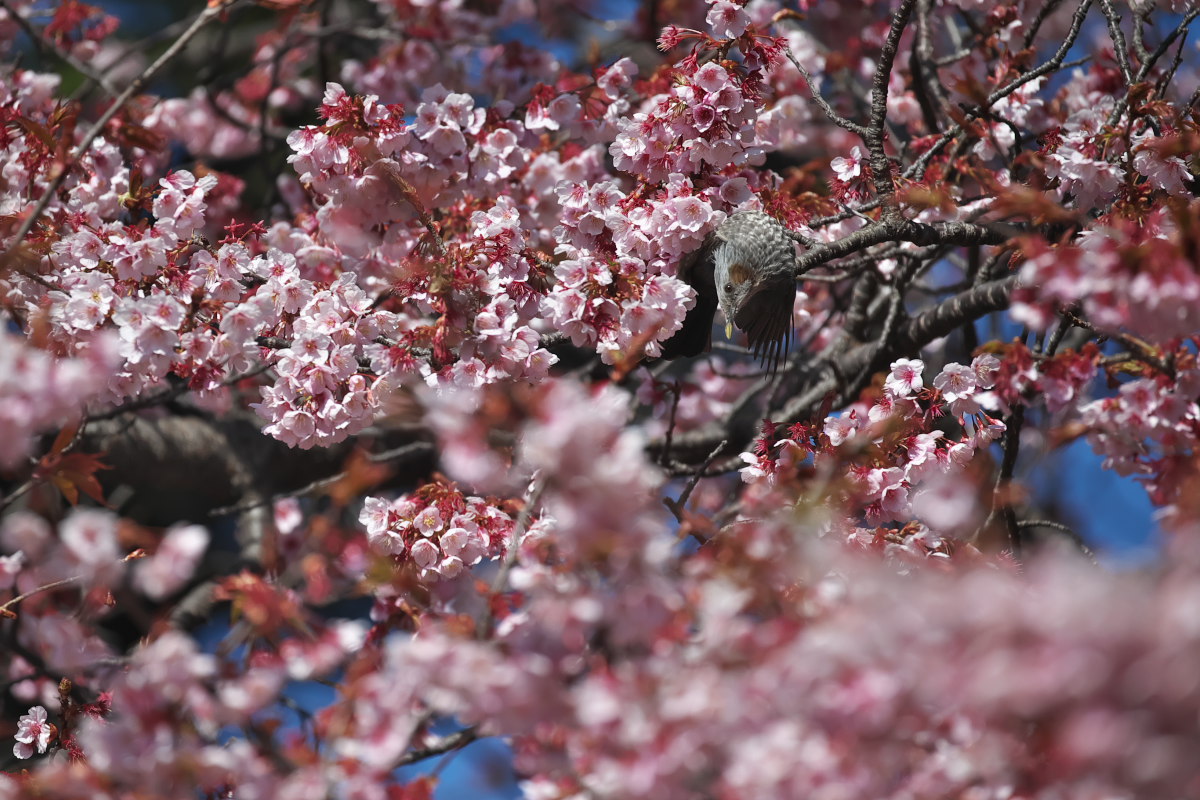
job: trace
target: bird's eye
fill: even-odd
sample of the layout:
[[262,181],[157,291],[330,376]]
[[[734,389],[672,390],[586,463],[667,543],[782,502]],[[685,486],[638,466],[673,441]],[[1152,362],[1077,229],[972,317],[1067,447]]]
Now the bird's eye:
[[727,294],[728,293],[732,292],[734,288],[732,283],[726,283],[724,286],[724,290]]

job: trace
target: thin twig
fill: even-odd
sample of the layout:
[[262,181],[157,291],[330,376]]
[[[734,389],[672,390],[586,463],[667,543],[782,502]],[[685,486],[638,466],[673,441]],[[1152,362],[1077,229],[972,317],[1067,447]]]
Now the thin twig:
[[790,48],[785,46],[784,51],[789,60],[802,76],[806,83],[814,100],[829,119],[836,125],[865,139],[867,132],[865,127],[846,118],[836,112],[825,99],[820,90],[818,85],[811,77],[806,69],[793,54]]
[[41,482],[30,478],[24,482],[6,496],[0,499],[0,512],[2,512],[32,489],[36,485]]
[[524,505],[516,520],[504,560],[491,588],[493,594],[501,592],[507,584],[508,573],[517,561],[520,542],[530,521],[534,509],[538,503],[546,484],[541,475],[535,475],[527,489]]
[[722,440],[713,450],[702,464],[694,473],[677,500],[667,497],[663,497],[664,504],[668,507],[679,522],[683,523],[683,511],[691,495],[701,478],[707,477],[705,473],[721,452],[728,444],[728,440]]
[[1020,436],[1025,417],[1025,406],[1017,404],[1005,420],[1006,429],[1004,434],[1002,462],[993,488],[992,505],[990,513],[980,528],[980,532],[987,529],[996,517],[1000,516],[1004,521],[1012,554],[1017,558],[1021,557],[1023,542],[1014,509],[1008,499],[1002,499],[1003,490],[1013,477],[1020,446]]
[[1114,48],[1114,55],[1127,86],[1131,86],[1135,80],[1131,68],[1120,17],[1111,0],[1100,0],[1100,8],[1105,17]]
[[1027,30],[1022,45],[1022,49],[1029,49],[1045,21],[1061,4],[1063,0],[1047,0],[1039,10],[1035,18]]
[[665,437],[665,441],[663,450],[660,456],[659,463],[664,466],[669,462],[671,446],[675,427],[677,410],[681,399],[682,389],[680,382],[676,379],[670,388],[673,398],[669,414],[668,426]]
[[[1060,68],[1065,60],[1067,54],[1074,45],[1093,0],[1082,0],[1072,18],[1071,26],[1064,40],[1051,58],[1039,66],[1025,73],[989,95],[981,108],[970,109],[965,112],[968,121],[979,118],[998,101],[1010,95],[1026,84]],[[962,134],[966,128],[961,124],[956,124],[948,130],[926,151],[904,170],[902,178],[920,180],[930,161],[952,141]]]
[[480,738],[476,728],[470,727],[441,738],[437,743],[425,748],[414,749],[406,752],[396,761],[395,766],[403,766],[415,763],[419,761],[465,747]]
[[1116,331],[1109,331],[1098,329],[1089,321],[1081,317],[1071,309],[1066,309],[1061,312],[1064,318],[1075,326],[1109,338],[1118,342],[1137,354],[1138,358],[1165,375],[1174,377],[1174,369],[1156,352],[1153,346],[1131,335]]
[[[76,583],[82,580],[84,576],[81,574],[58,580],[42,585],[9,599],[0,605],[0,617],[11,617],[15,614],[10,609],[14,606],[35,595]],[[118,564],[142,558],[145,553],[141,551],[135,551],[118,560]]]
[[[179,383],[159,393],[149,396],[130,400],[109,410],[88,415],[87,421],[98,421],[110,419],[124,414],[170,402],[191,390],[187,382],[181,380]],[[271,369],[273,365],[268,362],[253,369],[227,378],[220,383],[219,387],[228,387],[247,379],[257,376]]]
[[[237,504],[210,509],[208,517],[218,517],[233,514],[238,514],[258,508],[271,505],[282,500],[310,495],[335,484],[346,477],[348,471],[344,470],[335,474],[317,479],[302,487],[268,497],[260,497]],[[386,451],[368,456],[367,460],[371,463],[385,463],[402,459],[411,456],[433,455],[434,450],[432,442],[418,441]]]
[[1023,520],[1017,522],[1017,527],[1021,529],[1034,528],[1049,528],[1060,532],[1067,536],[1085,556],[1094,562],[1095,558],[1094,553],[1080,534],[1065,524],[1051,520]]
[[933,12],[933,0],[919,0],[916,19],[916,33],[912,44],[911,63],[913,74],[913,89],[922,111],[928,130],[934,131],[939,129],[938,118],[944,115],[949,102],[937,72],[938,67],[934,53],[930,19]]
[[[116,70],[131,56],[150,52],[159,42],[171,39],[187,28],[189,21],[185,18],[174,22],[138,40],[130,42],[111,58],[105,66],[99,69],[99,74],[107,77]],[[77,101],[87,96],[98,83],[90,77],[73,90],[68,98],[73,101]]]
[[10,16],[26,33],[37,47],[44,52],[50,52],[89,80],[103,88],[105,92],[111,96],[116,96],[119,92],[107,79],[104,74],[93,71],[90,66],[81,62],[64,49],[60,49],[51,41],[45,38],[41,31],[37,30],[32,23],[21,15],[8,0],[0,0],[0,7],[7,11]]
[[[524,505],[515,522],[507,549],[500,567],[491,585],[490,595],[494,597],[503,592],[507,585],[509,575],[518,558],[520,544],[547,482],[540,473],[535,473],[527,489],[524,501]],[[488,603],[477,624],[476,629],[481,638],[485,638],[490,630],[493,618],[492,604]]]
[[1133,19],[1132,32],[1133,30],[1132,45],[1135,53],[1142,64],[1149,58],[1149,52],[1146,47],[1144,39],[1144,28],[1148,20],[1148,16],[1153,7],[1148,4],[1140,9],[1135,9]]

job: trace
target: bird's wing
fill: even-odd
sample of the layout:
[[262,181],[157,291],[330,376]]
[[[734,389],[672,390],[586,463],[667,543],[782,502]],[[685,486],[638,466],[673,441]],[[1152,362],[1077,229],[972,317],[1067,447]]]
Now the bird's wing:
[[734,324],[746,333],[748,341],[756,358],[773,373],[791,346],[793,311],[796,289],[795,281],[790,279],[785,282],[770,282],[750,296],[736,313]]
[[662,358],[670,359],[695,356],[709,349],[711,342],[711,330],[718,304],[713,274],[714,270],[712,252],[715,241],[714,234],[710,234],[701,246],[681,260],[677,273],[679,278],[692,286],[696,294],[696,304],[687,313],[680,329],[661,345]]

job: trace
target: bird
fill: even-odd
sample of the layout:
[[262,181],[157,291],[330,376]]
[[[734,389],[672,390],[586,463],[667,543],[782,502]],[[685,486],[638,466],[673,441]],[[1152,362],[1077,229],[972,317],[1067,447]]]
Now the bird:
[[717,309],[721,309],[726,319],[725,336],[731,339],[733,325],[745,332],[754,356],[773,374],[790,346],[795,293],[795,248],[786,228],[774,218],[760,211],[739,211],[731,215],[707,236],[700,247],[685,256],[680,262],[676,275],[695,289],[696,301],[679,330],[662,344],[661,352],[664,359],[695,356],[711,347],[711,330]]

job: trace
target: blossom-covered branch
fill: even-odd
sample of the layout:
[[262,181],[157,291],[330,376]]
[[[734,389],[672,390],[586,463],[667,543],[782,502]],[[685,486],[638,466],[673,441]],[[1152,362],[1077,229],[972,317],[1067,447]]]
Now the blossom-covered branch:
[[[1196,796],[1200,575],[1200,362],[1200,182],[1194,10],[1176,2],[695,0],[642,6],[625,18],[604,3],[320,2],[215,3],[149,35],[87,3],[0,0],[3,190],[0,207],[0,660],[12,753],[0,774],[0,797],[433,797],[475,767],[498,795],[537,798],[1111,798]],[[1118,495],[1097,477],[1130,482],[1154,509],[1156,551],[1114,571],[1119,552],[1094,539],[1097,498]],[[1103,524],[1150,541],[1151,520],[1110,516]]]

